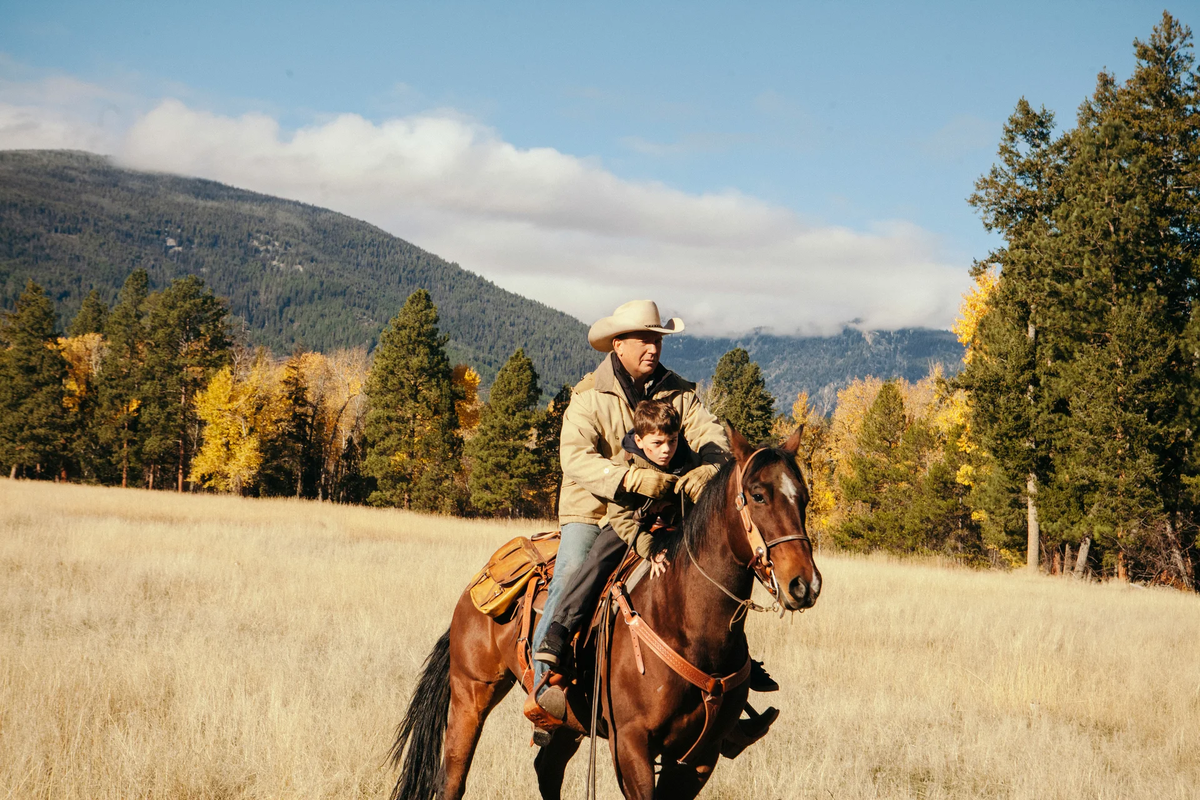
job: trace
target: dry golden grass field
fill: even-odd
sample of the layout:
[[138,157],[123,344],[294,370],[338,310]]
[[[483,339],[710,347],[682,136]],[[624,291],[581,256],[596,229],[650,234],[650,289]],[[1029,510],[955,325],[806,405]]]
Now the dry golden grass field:
[[[382,763],[425,655],[447,624],[455,597],[497,544],[538,525],[461,521],[308,502],[248,500],[0,480],[0,797],[83,798],[382,797],[395,777]],[[1194,798],[1200,796],[1200,599],[1160,590],[824,555],[825,589],[816,608],[791,620],[760,615],[750,622],[750,644],[785,688],[770,700],[784,710],[771,735],[735,761],[720,763],[705,798]],[[513,694],[488,722],[468,794],[480,798],[535,798],[529,733]],[[586,747],[569,773],[568,796],[582,797]],[[617,797],[606,747],[602,747],[601,796]]]

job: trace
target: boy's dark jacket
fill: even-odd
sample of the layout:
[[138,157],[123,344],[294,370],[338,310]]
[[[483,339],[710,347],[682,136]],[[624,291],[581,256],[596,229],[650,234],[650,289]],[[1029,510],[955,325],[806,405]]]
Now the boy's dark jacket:
[[[609,502],[605,523],[612,526],[620,538],[628,544],[644,559],[649,559],[654,553],[653,540],[648,528],[660,515],[668,524],[677,521],[680,501],[679,495],[672,493],[656,499],[633,493],[621,491],[613,502]],[[646,458],[643,452],[636,444],[633,431],[629,431],[622,440],[624,462],[635,467],[654,469],[681,476],[702,463],[700,456],[691,449],[681,435],[676,452],[666,467],[661,467]]]

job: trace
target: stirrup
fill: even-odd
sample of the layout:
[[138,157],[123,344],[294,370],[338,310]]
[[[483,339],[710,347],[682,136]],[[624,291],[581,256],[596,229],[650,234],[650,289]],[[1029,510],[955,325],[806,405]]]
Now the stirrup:
[[737,725],[726,735],[721,744],[720,751],[722,756],[731,759],[735,758],[749,746],[765,736],[773,723],[779,717],[779,710],[773,707],[768,708],[760,714],[753,709],[750,705],[746,703],[745,710],[749,719],[739,719]]
[[539,733],[545,734],[547,742],[549,733],[563,726],[566,716],[567,708],[565,691],[558,685],[547,685],[551,673],[547,672],[534,686],[524,703],[523,712],[526,718],[533,722],[536,728],[534,738],[535,744],[545,744],[538,742]]

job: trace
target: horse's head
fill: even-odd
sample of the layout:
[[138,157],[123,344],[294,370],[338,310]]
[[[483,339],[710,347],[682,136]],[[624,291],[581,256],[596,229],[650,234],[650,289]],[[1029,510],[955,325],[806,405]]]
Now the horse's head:
[[730,445],[737,463],[727,491],[731,493],[730,509],[735,509],[741,519],[734,529],[730,544],[735,555],[750,567],[783,608],[794,611],[807,609],[814,605],[821,589],[821,575],[815,564],[812,547],[805,525],[805,510],[810,498],[807,485],[794,457],[800,445],[802,429],[793,434],[780,448],[753,448],[737,430],[728,425]]

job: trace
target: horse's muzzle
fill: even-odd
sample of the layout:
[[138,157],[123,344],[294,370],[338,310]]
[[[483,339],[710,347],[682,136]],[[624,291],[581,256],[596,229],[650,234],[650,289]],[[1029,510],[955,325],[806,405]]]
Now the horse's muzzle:
[[781,602],[785,608],[792,611],[803,610],[810,608],[815,604],[821,588],[821,578],[819,573],[814,571],[813,579],[807,583],[797,575],[788,585]]

